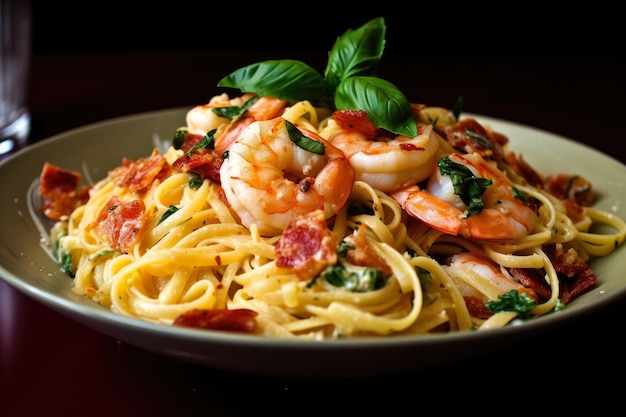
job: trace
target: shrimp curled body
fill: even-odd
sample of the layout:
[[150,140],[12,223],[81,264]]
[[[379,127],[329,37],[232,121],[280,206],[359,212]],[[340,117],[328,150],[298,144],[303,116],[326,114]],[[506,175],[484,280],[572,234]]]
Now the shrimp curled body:
[[[473,296],[484,299],[484,301],[497,299],[499,295],[514,290],[527,295],[532,299],[537,300],[537,295],[533,290],[525,287],[507,274],[506,275],[500,267],[490,259],[468,252],[462,252],[451,257],[448,263],[443,268],[455,279],[460,281],[456,283],[464,296]],[[489,285],[481,285],[480,282],[485,282]]]
[[206,104],[195,106],[188,111],[186,115],[186,125],[189,132],[203,136],[209,131],[217,128],[222,125],[227,125],[231,121],[226,117],[222,117],[213,112],[213,109],[221,107],[242,106],[247,99],[253,97],[253,94],[244,95],[240,97],[231,98],[225,93],[212,97],[210,101]]
[[355,131],[340,132],[331,139],[331,143],[343,151],[355,170],[355,177],[384,192],[394,191],[428,178],[436,165],[436,153],[440,145],[432,125],[421,125],[418,134],[415,138],[400,135],[392,139],[379,138],[375,140],[370,140],[362,133]]
[[231,121],[229,118],[219,116],[212,110],[223,107],[241,107],[249,100],[253,98],[254,94],[249,93],[231,99],[224,93],[218,96],[214,96],[207,104],[196,106],[189,110],[186,116],[187,127],[189,132],[203,136],[215,128],[215,151],[220,155],[227,150],[245,128],[255,120],[268,120],[276,117],[284,111],[287,101],[272,97],[259,97],[257,101],[248,108],[244,115]]
[[324,154],[319,154],[303,149],[291,140],[284,119],[279,117],[268,121],[255,121],[246,128],[232,145],[220,170],[220,179],[227,199],[246,227],[256,224],[262,235],[273,235],[282,232],[296,216],[308,213],[318,209],[323,210],[327,219],[338,213],[345,204],[351,192],[354,179],[354,170],[341,151],[319,136],[309,131],[300,130],[306,137],[324,144]]
[[437,168],[430,177],[425,190],[413,185],[390,194],[409,214],[443,233],[481,240],[503,241],[521,238],[529,234],[532,230],[537,217],[536,207],[532,204],[523,201],[514,195],[513,185],[506,175],[494,166],[489,164],[477,153],[464,155],[454,154],[449,155],[450,160],[468,167],[476,177],[491,179],[492,183],[486,190],[482,196],[484,207],[478,214],[466,215],[467,207],[454,191],[454,187],[449,176],[441,175]]

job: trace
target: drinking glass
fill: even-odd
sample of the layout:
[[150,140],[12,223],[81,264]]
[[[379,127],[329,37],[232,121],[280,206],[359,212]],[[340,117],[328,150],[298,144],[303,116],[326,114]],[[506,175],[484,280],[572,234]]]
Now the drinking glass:
[[27,141],[31,125],[31,118],[28,103],[28,86],[31,52],[31,5],[30,0],[0,0],[0,156],[16,149]]

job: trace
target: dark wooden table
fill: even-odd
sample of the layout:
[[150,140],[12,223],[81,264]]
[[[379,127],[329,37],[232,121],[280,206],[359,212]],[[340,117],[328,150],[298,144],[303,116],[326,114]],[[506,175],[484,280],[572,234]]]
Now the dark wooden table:
[[[587,406],[601,412],[622,385],[621,375],[626,369],[626,299],[558,329],[503,350],[427,370],[389,377],[321,381],[281,379],[239,375],[200,367],[138,349],[98,333],[44,307],[0,280],[0,416],[28,415],[143,416],[224,415],[307,415],[343,411],[355,415],[376,410],[405,410],[408,416],[424,412],[433,405],[447,411],[450,407],[498,414],[513,409],[534,414],[543,408],[539,404],[550,404],[562,412]],[[460,94],[465,97],[465,110],[538,127],[592,146],[626,164],[626,127],[625,123],[626,65],[619,59],[577,56],[438,55],[392,54],[382,57],[379,75],[397,84],[412,101],[449,108]],[[205,103],[217,92],[218,79],[240,66],[265,59],[284,58],[300,59],[321,70],[326,63],[326,50],[289,52],[249,50],[218,52],[189,50],[34,55],[30,98],[33,120],[31,143],[86,124],[128,114]],[[509,404],[504,408],[495,408],[497,404]]]

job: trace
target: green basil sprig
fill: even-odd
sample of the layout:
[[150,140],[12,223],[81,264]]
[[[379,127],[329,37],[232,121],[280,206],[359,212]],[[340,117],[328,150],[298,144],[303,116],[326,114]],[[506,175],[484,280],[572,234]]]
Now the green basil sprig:
[[307,100],[339,110],[363,110],[377,127],[386,129],[396,134],[417,137],[417,125],[409,101],[399,89],[390,82],[376,77],[379,62],[384,49],[386,28],[384,18],[379,17],[371,20],[356,30],[349,30],[337,39],[330,52],[326,68],[323,76],[313,68],[298,60],[270,60],[257,63],[238,69],[218,82],[218,87],[236,88],[243,92],[255,93],[260,96],[274,96],[284,100],[294,101]]

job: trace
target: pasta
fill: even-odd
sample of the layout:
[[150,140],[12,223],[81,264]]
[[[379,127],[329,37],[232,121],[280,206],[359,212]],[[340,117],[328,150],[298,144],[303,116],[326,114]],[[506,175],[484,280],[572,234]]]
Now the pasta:
[[[505,159],[498,162],[517,190],[538,202],[538,214],[528,233],[516,239],[486,240],[447,234],[407,214],[398,201],[364,181],[353,180],[348,200],[329,220],[329,229],[336,242],[358,240],[353,235],[360,230],[368,248],[390,268],[380,286],[363,283],[337,285],[318,274],[305,280],[291,267],[277,265],[277,246],[283,232],[261,234],[256,222],[246,228],[226,199],[220,181],[199,178],[198,172],[171,169],[186,152],[172,147],[162,156],[155,150],[150,158],[124,163],[91,188],[89,199],[56,225],[52,237],[59,240],[59,252],[70,257],[74,274],[74,290],[121,314],[170,325],[190,311],[254,311],[254,332],[269,337],[327,338],[421,334],[503,327],[521,314],[508,310],[482,316],[469,300],[492,301],[523,285],[508,270],[542,271],[548,295],[539,296],[529,316],[543,315],[558,309],[563,300],[561,279],[544,247],[557,244],[574,250],[580,260],[609,255],[626,237],[626,225],[619,217],[589,206],[576,222],[568,216],[565,203],[544,189],[530,184]],[[316,109],[307,102],[298,102],[286,108],[280,118],[329,138],[337,131],[327,109]],[[103,231],[108,213],[138,200],[144,205],[142,226],[122,222],[117,234]],[[479,256],[479,268],[492,261],[499,269],[489,274],[463,263],[453,266],[448,259],[463,252]],[[134,185],[141,169],[163,159],[159,176],[142,188]],[[369,262],[354,263],[342,256],[338,259],[346,275],[361,276]],[[135,226],[136,235],[127,250],[115,246],[114,236],[122,236]],[[433,131],[438,143],[437,160],[453,152],[444,137]],[[613,228],[614,233],[593,233],[590,226],[601,222]],[[179,129],[189,137],[201,137],[190,133],[190,125]],[[513,285],[501,287],[499,274]],[[433,109],[423,108],[420,114],[424,117]],[[312,222],[310,213],[298,216]]]
[[184,125],[175,132],[170,148],[135,161],[125,160],[97,183],[78,189],[80,175],[46,163],[40,178],[41,210],[56,223],[51,232],[61,266],[73,279],[73,289],[118,314],[158,323],[246,333],[272,337],[320,340],[340,338],[417,335],[492,329],[556,311],[594,286],[597,279],[588,264],[591,259],[609,255],[626,239],[625,221],[594,206],[592,186],[585,178],[564,173],[540,174],[508,145],[508,138],[472,118],[461,118],[457,106],[451,110],[409,102],[392,84],[373,76],[377,62],[370,54],[383,46],[384,22],[380,17],[340,37],[330,53],[325,78],[296,61],[267,61],[238,70],[220,81],[219,86],[241,89],[242,95],[217,94],[206,104],[189,109]]

